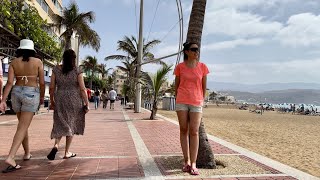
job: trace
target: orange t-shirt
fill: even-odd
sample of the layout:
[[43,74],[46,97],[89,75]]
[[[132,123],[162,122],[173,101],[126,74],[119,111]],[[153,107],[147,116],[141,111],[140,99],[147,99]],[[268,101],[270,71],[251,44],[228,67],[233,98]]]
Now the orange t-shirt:
[[174,74],[180,78],[180,83],[178,88],[177,91],[176,103],[183,104],[185,104],[197,106],[201,106],[203,102],[204,99],[203,94],[202,81],[203,77],[207,75],[209,71],[207,67],[204,63],[198,62],[196,67],[192,68],[187,67],[185,63],[183,62],[177,65],[175,69]]

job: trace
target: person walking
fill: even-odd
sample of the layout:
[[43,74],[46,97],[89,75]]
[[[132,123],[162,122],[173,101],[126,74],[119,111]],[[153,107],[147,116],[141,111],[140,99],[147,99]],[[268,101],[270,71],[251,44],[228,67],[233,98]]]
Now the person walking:
[[109,93],[110,105],[110,109],[114,109],[114,105],[117,95],[116,91],[112,88],[111,87],[111,91]]
[[103,108],[106,108],[107,106],[108,101],[109,97],[109,96],[107,92],[106,88],[103,88],[101,95],[101,97],[103,104]]
[[76,68],[76,55],[73,50],[69,49],[64,52],[62,65],[55,66],[51,77],[50,90],[50,99],[51,105],[54,109],[53,122],[53,126],[51,134],[51,139],[55,139],[54,145],[51,151],[47,157],[50,160],[54,160],[55,156],[58,151],[60,141],[64,135],[66,138],[66,143],[64,155],[63,159],[66,159],[77,156],[75,153],[70,152],[70,148],[72,140],[74,135],[83,135],[85,127],[85,115],[89,110],[89,103],[85,85],[84,82],[82,72],[80,69]]
[[91,101],[91,89],[87,88],[87,92],[88,100]]
[[95,109],[98,109],[100,101],[100,92],[97,88],[94,93],[94,99]]
[[198,152],[199,144],[199,128],[201,120],[202,114],[202,108],[206,91],[206,87],[207,75],[209,72],[207,66],[203,63],[199,62],[198,58],[199,56],[199,49],[197,43],[190,43],[186,42],[183,49],[184,55],[184,62],[177,65],[174,72],[175,76],[176,104],[176,110],[179,122],[180,132],[180,141],[183,154],[184,158],[184,164],[181,171],[188,172],[192,175],[199,175],[199,171],[196,166],[196,161]]
[[[43,64],[41,60],[35,57],[36,52],[34,49],[34,44],[32,40],[26,39],[20,40],[20,45],[16,52],[17,58],[13,59],[10,64],[8,74],[8,80],[4,90],[3,98],[0,105],[0,110],[4,113],[7,107],[6,100],[12,88],[11,97],[13,110],[15,111],[18,119],[18,124],[16,132],[13,139],[12,145],[10,149],[9,154],[5,161],[9,166],[1,172],[5,173],[12,172],[21,168],[22,167],[15,162],[15,156],[17,151],[22,143],[25,154],[24,152],[23,160],[29,160],[32,156],[30,152],[28,130],[32,120],[35,113],[38,109],[40,104],[43,104],[44,100],[45,85],[44,80],[44,75]],[[13,87],[14,77],[17,79]]]

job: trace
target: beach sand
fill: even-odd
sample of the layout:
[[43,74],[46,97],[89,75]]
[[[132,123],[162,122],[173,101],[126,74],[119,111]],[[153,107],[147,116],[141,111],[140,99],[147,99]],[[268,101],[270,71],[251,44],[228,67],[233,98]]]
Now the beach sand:
[[[274,111],[267,111],[262,114],[251,113],[247,110],[239,110],[233,105],[221,105],[218,107],[215,105],[211,105],[206,108],[204,108],[203,117],[207,133],[215,136],[262,155],[318,177],[320,177],[320,117],[316,116],[296,115],[279,113]],[[170,111],[159,110],[158,113],[174,120],[177,120],[176,112]]]

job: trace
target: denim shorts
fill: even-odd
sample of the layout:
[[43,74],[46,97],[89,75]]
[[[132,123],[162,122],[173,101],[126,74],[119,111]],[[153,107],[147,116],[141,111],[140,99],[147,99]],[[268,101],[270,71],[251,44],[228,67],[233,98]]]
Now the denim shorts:
[[15,112],[34,112],[38,111],[40,102],[40,91],[38,87],[18,86],[14,86],[11,93],[11,97],[12,107]]
[[195,106],[187,104],[176,104],[176,111],[182,111],[197,112],[202,113],[202,106]]

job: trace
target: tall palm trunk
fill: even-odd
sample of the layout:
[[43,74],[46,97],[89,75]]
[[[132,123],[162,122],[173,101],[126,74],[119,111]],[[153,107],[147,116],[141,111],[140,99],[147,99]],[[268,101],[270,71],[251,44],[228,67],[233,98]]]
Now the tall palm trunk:
[[[150,120],[154,120],[157,113],[158,108],[157,105],[157,100],[155,99],[153,103],[152,109],[151,112]],[[157,95],[154,96],[157,97]]]
[[66,42],[65,46],[65,50],[71,49],[71,35],[69,36],[67,36],[65,40],[66,40],[65,44]]
[[[187,41],[190,42],[197,43],[200,50],[201,43],[201,39],[204,21],[205,12],[206,8],[206,0],[194,0],[193,2],[192,11],[190,16],[189,27],[188,26]],[[201,123],[199,129],[199,147],[197,159],[197,166],[203,168],[216,168],[216,164],[214,159],[214,155],[213,153],[206,134],[203,122],[201,119]]]

